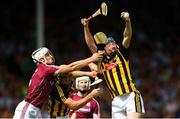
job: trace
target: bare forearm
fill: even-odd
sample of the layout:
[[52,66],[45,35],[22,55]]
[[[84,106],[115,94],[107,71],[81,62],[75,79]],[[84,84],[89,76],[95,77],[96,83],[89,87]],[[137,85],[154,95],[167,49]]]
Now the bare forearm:
[[90,76],[90,74],[92,72],[87,71],[74,71],[71,73],[73,77],[88,76]]
[[97,52],[97,48],[95,44],[94,39],[90,32],[89,27],[85,26],[84,27],[84,32],[86,44],[87,44],[91,52],[93,53]]
[[130,21],[126,21],[126,23],[123,35],[124,35],[123,44],[124,47],[127,48],[129,47],[132,36],[132,30],[131,21],[129,20]]
[[131,21],[129,20],[130,21],[126,21],[126,23],[124,33],[124,37],[128,37],[128,39],[131,39],[132,35],[132,30]]
[[80,70],[82,68],[86,66],[88,66],[89,63],[93,62],[92,58],[91,57],[83,60],[76,61],[68,65],[60,65],[59,68],[58,73],[61,73],[59,74],[64,73],[68,73],[72,72],[76,70]]
[[91,95],[87,95],[87,96],[78,101],[76,101],[76,105],[75,108],[78,109],[85,105],[87,103],[93,98]]
[[123,34],[123,38],[124,36],[122,44],[125,48],[128,48],[130,44],[130,42],[132,35],[132,29],[130,16],[128,12],[123,12],[121,13],[121,17],[125,22],[125,28]]
[[79,70],[84,67],[87,66],[88,66],[89,62],[90,63],[94,61],[90,58],[87,58],[87,59],[76,61],[70,64],[70,66],[72,69],[72,71]]
[[92,99],[94,97],[90,94],[87,95],[87,96],[77,101],[75,101],[70,98],[67,99],[64,103],[71,109],[76,110],[82,107]]

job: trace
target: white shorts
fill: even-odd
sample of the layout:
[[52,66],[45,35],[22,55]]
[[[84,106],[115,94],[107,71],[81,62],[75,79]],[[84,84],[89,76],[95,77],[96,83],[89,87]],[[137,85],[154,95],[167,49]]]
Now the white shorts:
[[112,104],[112,118],[115,119],[123,119],[127,118],[127,113],[132,112],[145,113],[144,105],[143,102],[142,97],[140,93],[130,92],[132,93],[121,95],[123,96],[117,96],[113,99]]
[[15,110],[15,112],[13,118],[14,119],[25,119],[34,118],[34,119],[38,118],[42,118],[41,111],[38,107],[36,107],[29,103],[23,100],[23,101],[18,104]]

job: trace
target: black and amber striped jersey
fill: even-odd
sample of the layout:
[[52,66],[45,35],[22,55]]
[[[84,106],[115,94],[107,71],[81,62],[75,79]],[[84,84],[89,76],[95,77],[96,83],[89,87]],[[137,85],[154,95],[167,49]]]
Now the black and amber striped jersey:
[[116,53],[113,57],[114,58],[109,58],[109,59],[105,57],[103,61],[102,62],[101,67],[101,71],[105,80],[109,90],[112,97],[113,98],[118,95],[121,95],[132,92],[138,92],[134,83],[131,76],[129,65],[128,53],[128,49],[125,49],[123,46],[119,49],[118,49]]
[[63,102],[67,99],[65,98],[68,98],[69,93],[69,89],[68,91],[70,85],[66,85],[61,83],[61,82],[57,83],[56,83],[53,88],[51,92],[49,97],[50,99],[49,101],[48,112],[51,118],[55,118],[59,116],[67,116],[69,109]]

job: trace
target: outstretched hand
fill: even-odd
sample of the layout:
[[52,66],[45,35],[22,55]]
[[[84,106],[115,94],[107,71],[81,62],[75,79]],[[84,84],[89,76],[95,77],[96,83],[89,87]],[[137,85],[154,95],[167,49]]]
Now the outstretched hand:
[[102,61],[103,57],[103,53],[105,52],[98,52],[94,53],[91,57],[93,62],[97,62]]
[[97,89],[94,89],[90,92],[93,98],[94,97],[98,97],[100,94],[100,88],[95,88]]

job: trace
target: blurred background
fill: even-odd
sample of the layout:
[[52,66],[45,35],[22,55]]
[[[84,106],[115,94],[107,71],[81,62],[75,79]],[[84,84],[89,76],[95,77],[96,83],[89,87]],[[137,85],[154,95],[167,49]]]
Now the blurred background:
[[[56,64],[67,64],[77,60],[91,56],[91,53],[85,43],[83,32],[83,28],[80,21],[81,18],[88,17],[98,9],[102,2],[106,2],[108,6],[108,16],[98,16],[89,23],[92,34],[94,34],[98,31],[106,32],[106,34],[114,37],[118,43],[121,43],[124,27],[124,23],[119,14],[123,11],[128,11],[131,17],[133,33],[129,56],[132,75],[137,86],[143,97],[146,112],[145,117],[152,118],[176,118],[180,117],[180,46],[180,29],[180,16],[178,12],[180,8],[179,0],[174,0],[162,2],[157,2],[157,0],[40,0],[38,5],[38,0],[6,0],[0,2],[0,117],[3,118],[12,117],[16,106],[21,101],[22,101],[35,66],[31,58],[31,53],[41,44],[42,44],[52,50],[56,58]],[[102,96],[98,98],[101,108],[101,118],[111,118],[111,100],[107,89],[105,85],[100,85],[103,90]]]

